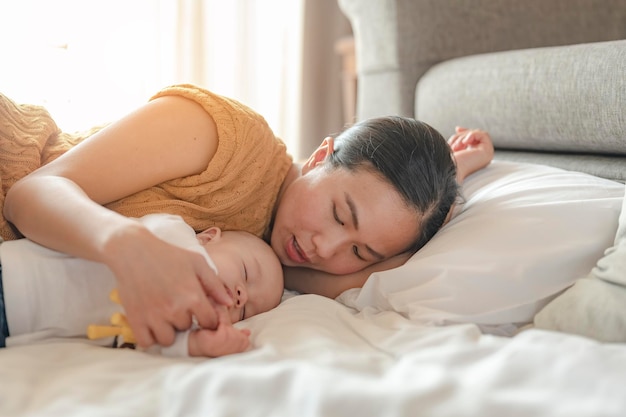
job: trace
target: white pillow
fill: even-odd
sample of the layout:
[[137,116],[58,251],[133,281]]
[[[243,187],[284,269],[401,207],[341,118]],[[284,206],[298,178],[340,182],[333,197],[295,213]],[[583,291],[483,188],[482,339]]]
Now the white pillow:
[[357,309],[395,310],[412,320],[430,325],[444,325],[460,323],[476,323],[484,332],[510,336],[521,326],[532,322],[535,314],[552,299],[578,279],[586,276],[614,240],[624,189],[623,184],[581,173],[534,164],[494,161],[491,165],[467,178],[463,188],[465,203],[457,207],[451,221],[441,229],[433,239],[399,268],[372,274],[362,289],[349,290],[341,295],[337,300]]

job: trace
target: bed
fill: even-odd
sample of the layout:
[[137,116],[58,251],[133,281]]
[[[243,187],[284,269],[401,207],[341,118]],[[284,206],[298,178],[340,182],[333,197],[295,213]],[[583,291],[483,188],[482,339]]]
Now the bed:
[[[626,343],[601,341],[595,338],[536,326],[535,319],[587,276],[615,243],[624,201],[626,173],[626,44],[618,40],[626,38],[626,6],[623,1],[582,1],[552,1],[479,1],[470,8],[453,1],[423,1],[341,0],[341,6],[353,24],[359,65],[359,118],[391,112],[418,117],[448,134],[456,121],[492,131],[498,154],[491,166],[469,177],[463,185],[463,203],[456,207],[452,220],[402,267],[372,275],[362,289],[348,290],[335,299],[286,291],[278,308],[236,324],[251,329],[252,350],[216,359],[175,359],[127,349],[106,349],[82,340],[61,340],[0,350],[0,416],[318,416],[451,416],[521,416],[614,417],[626,415]],[[491,17],[500,22],[514,19],[523,33],[529,21],[571,24],[577,12],[588,17],[577,28],[595,28],[604,35],[580,39],[580,29],[569,38],[527,44],[512,35],[515,46],[502,47],[502,34],[481,30],[485,37],[471,37],[472,19],[479,19],[483,29]],[[423,38],[426,24],[455,17],[463,21],[461,40],[473,39],[472,51],[460,54],[459,44],[442,38]],[[433,52],[423,44],[436,43],[440,56],[427,55],[428,68],[414,69],[402,58],[397,68],[388,63],[375,67],[374,55],[394,61],[402,48]],[[485,73],[481,68],[503,68],[507,63],[517,70],[513,89],[486,88],[505,81],[502,71]],[[510,93],[525,86],[535,86],[532,98]],[[553,68],[566,68],[577,76],[568,80]],[[389,32],[397,43],[378,48]],[[555,66],[554,59],[569,59],[570,67]],[[609,308],[610,303],[598,297],[590,302]],[[418,22],[422,30],[407,26],[407,22]],[[604,23],[592,25],[593,15]],[[420,47],[406,48],[409,41]]]
[[286,291],[278,308],[236,324],[251,329],[253,348],[244,353],[215,359],[174,359],[128,349],[111,349],[93,345],[84,340],[64,340],[0,350],[0,416],[207,416],[534,416],[622,416],[626,408],[626,344],[600,342],[587,337],[533,328],[533,315],[576,280],[585,276],[613,240],[624,195],[624,184],[586,174],[539,165],[497,160],[488,168],[469,178],[464,186],[465,201],[442,231],[406,264],[398,269],[372,275],[362,290],[350,290],[335,299]]

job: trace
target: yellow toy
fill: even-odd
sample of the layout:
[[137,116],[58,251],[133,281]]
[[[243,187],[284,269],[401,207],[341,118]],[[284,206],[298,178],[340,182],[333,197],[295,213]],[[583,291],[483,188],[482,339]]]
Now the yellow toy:
[[[123,338],[123,343],[135,344],[136,340],[124,314],[120,313],[116,313],[111,316],[111,326],[101,325],[89,325],[87,329],[87,337],[92,340],[99,339],[107,337],[120,336]],[[117,304],[121,305],[119,295],[117,289],[113,289],[109,296],[110,300]]]

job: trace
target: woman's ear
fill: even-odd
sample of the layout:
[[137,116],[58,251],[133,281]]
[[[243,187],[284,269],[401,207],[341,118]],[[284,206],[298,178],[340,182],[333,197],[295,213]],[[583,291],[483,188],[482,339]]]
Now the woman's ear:
[[221,228],[213,226],[201,232],[196,235],[199,242],[203,245],[208,244],[206,243],[218,241],[221,237]]
[[302,166],[302,174],[305,174],[326,160],[326,158],[334,152],[334,138],[329,136],[325,138],[319,146]]

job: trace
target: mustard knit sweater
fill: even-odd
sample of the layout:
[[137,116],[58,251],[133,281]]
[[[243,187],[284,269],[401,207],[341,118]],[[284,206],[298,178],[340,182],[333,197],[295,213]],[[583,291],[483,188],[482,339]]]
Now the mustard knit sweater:
[[[292,158],[287,154],[285,144],[274,135],[264,119],[251,109],[234,100],[223,97],[192,85],[174,85],[161,91],[151,98],[169,95],[183,96],[200,104],[215,121],[219,140],[217,151],[206,170],[199,174],[168,181],[111,203],[107,207],[126,216],[137,217],[152,213],[168,213],[180,215],[198,232],[212,226],[218,226],[224,230],[246,230],[258,236],[267,238],[270,222],[280,187],[292,163]],[[32,171],[60,156],[70,148],[96,132],[97,127],[86,133],[70,134],[61,132],[49,114],[43,107],[31,105],[18,105],[0,93],[0,214],[2,210],[6,193],[16,181]],[[0,215],[0,237],[8,241],[18,237],[4,218]]]

